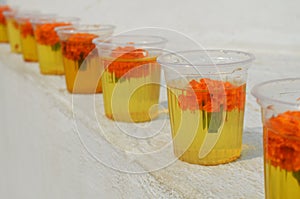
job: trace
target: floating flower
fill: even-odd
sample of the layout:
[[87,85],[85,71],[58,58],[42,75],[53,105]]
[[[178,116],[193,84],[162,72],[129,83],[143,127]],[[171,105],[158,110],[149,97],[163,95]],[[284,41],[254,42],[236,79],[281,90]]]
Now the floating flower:
[[179,95],[178,100],[179,105],[183,111],[188,109],[192,111],[198,109],[203,110],[209,112],[218,112],[221,110],[221,106],[225,111],[230,111],[236,108],[240,110],[244,110],[245,102],[245,85],[236,86],[228,82],[219,81],[206,78],[203,78],[198,81],[194,80],[190,81],[187,89],[185,94]]
[[29,21],[27,21],[21,24],[20,25],[20,31],[23,38],[24,36],[24,38],[28,36],[33,36],[34,34],[33,28],[32,25]]
[[55,30],[56,27],[70,25],[70,23],[58,22],[56,23],[50,23],[42,24],[37,26],[35,31],[36,41],[41,44],[44,45],[51,45],[51,46],[59,44],[59,38]]
[[293,171],[295,172],[300,171],[300,115],[300,111],[288,111],[271,118],[264,124],[265,132],[264,136],[265,148],[265,158],[274,166],[278,166],[282,169],[289,171]]
[[153,59],[149,59],[147,50],[142,49],[136,49],[135,47],[131,46],[126,46],[124,47],[118,47],[112,51],[111,56],[112,58],[116,58],[111,61],[105,61],[105,65],[108,69],[108,71],[115,74],[116,78],[120,78],[126,74],[126,77],[137,77],[146,76],[149,74],[148,67],[143,66],[143,65],[157,62]]
[[94,34],[84,33],[75,33],[77,34],[72,34],[67,40],[62,42],[62,52],[65,57],[72,60],[77,61],[83,61],[88,55],[95,47],[95,44],[92,43],[92,40],[98,36]]
[[6,21],[4,16],[3,13],[5,11],[9,11],[12,9],[8,6],[7,5],[3,6],[0,6],[0,24],[5,25],[6,25]]

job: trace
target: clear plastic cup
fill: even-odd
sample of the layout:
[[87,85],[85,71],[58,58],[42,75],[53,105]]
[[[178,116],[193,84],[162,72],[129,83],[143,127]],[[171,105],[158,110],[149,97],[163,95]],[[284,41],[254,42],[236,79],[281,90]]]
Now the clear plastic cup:
[[282,79],[265,82],[255,86],[252,90],[252,94],[257,98],[257,102],[261,107],[261,111],[263,127],[264,162],[265,192],[265,198],[279,198],[292,199],[300,198],[300,78],[292,78],[288,79]]
[[167,85],[169,113],[173,140],[174,153],[180,160],[194,164],[209,165],[215,165],[230,162],[240,157],[241,151],[246,90],[247,70],[255,57],[248,53],[238,51],[222,50],[196,50],[165,54],[158,57],[158,61],[163,67]]
[[3,12],[8,11],[12,10],[10,9],[12,8],[8,5],[2,4],[0,4],[0,43],[6,43],[10,40],[8,40],[7,29],[7,23],[5,18],[3,14]]
[[41,18],[35,19],[31,21],[34,27],[34,33],[37,45],[38,58],[40,70],[41,74],[56,75],[64,75],[64,68],[62,60],[62,50],[58,35],[55,30],[56,27],[63,26],[78,24],[80,18],[72,17],[45,17]]
[[111,36],[113,32],[115,27],[111,25],[75,25],[71,26],[59,27],[55,29],[59,36],[62,47],[62,52],[65,75],[67,88],[70,93],[98,93],[102,92],[102,86],[100,78],[103,70],[101,69],[100,62],[97,51],[93,51],[95,48],[95,44],[92,43],[92,40],[99,37],[103,39]]
[[21,53],[22,51],[21,46],[21,42],[19,26],[15,18],[17,11],[16,10],[12,10],[8,11],[2,12],[5,17],[6,22],[7,26],[7,31],[10,45],[11,51],[11,52],[16,53]]
[[153,119],[158,111],[158,104],[160,92],[160,85],[161,67],[156,61],[157,56],[161,54],[166,42],[164,38],[153,36],[129,35],[120,35],[112,37],[108,40],[104,41],[100,38],[94,40],[98,50],[100,60],[104,67],[104,71],[102,75],[103,98],[104,100],[105,115],[109,118],[114,120],[128,122],[144,122]]
[[42,16],[39,12],[35,11],[34,12],[28,13],[29,12],[23,13],[18,13],[15,18],[19,26],[20,32],[20,40],[22,51],[24,61],[29,62],[37,62],[38,60],[37,50],[36,41],[34,36],[34,32],[31,20],[34,19],[38,18]]

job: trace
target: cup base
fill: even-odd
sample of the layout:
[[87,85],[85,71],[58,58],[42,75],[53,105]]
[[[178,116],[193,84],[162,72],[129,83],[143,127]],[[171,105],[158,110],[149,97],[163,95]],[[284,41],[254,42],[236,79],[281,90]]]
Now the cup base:
[[111,114],[107,114],[106,112],[106,117],[114,121],[124,122],[133,123],[137,123],[148,122],[156,118],[152,117],[151,118],[148,114],[146,115],[147,114],[135,113],[137,114],[131,113],[131,115],[130,113],[131,117],[118,116],[116,117],[115,115],[115,117]]
[[98,89],[94,90],[90,89],[77,89],[67,88],[68,92],[72,94],[95,94],[102,93],[102,89]]
[[58,71],[40,71],[41,74],[46,75],[64,75],[64,72]]
[[22,59],[26,62],[38,62],[38,60],[31,59],[25,58]]
[[193,164],[203,165],[207,166],[211,166],[216,165],[228,163],[238,159],[240,157],[241,153],[241,149],[234,149],[218,150],[214,150],[209,153],[206,157],[201,159],[198,157],[199,151],[192,151],[188,150],[184,152],[175,149],[175,154],[178,158],[179,160]]

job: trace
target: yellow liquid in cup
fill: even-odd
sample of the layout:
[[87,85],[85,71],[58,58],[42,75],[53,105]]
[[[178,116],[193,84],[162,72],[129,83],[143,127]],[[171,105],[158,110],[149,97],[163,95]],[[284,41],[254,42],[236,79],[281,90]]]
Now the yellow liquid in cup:
[[7,43],[8,41],[7,29],[6,25],[2,24],[0,24],[0,43]]
[[22,50],[23,58],[25,61],[32,62],[37,62],[38,60],[37,50],[36,41],[34,37],[34,36],[29,35],[25,36],[26,37],[21,36],[21,40]]
[[15,26],[16,22],[13,18],[9,18],[6,20],[7,24],[8,36],[10,44],[11,50],[11,52],[17,53],[21,53],[22,52],[21,47],[21,38],[19,29]]
[[98,93],[102,92],[102,87],[101,78],[100,80],[102,70],[100,69],[102,68],[100,64],[99,57],[97,56],[88,57],[85,61],[86,62],[81,63],[78,61],[71,60],[63,56],[63,59],[65,74],[67,88],[70,93]]
[[106,116],[111,119],[119,121],[130,122],[142,122],[149,121],[157,115],[158,109],[157,105],[159,101],[161,68],[155,61],[157,57],[142,60],[152,62],[142,66],[147,68],[148,72],[146,75],[138,77],[125,77],[118,79],[115,74],[106,70],[104,72],[102,78],[103,95],[105,112]]
[[282,169],[278,166],[276,167],[272,165],[267,161],[265,160],[264,166],[265,182],[265,198],[272,199],[299,199],[300,193],[300,185],[296,179],[293,175],[293,172],[290,172],[284,169]]
[[62,55],[61,48],[58,46],[55,47],[53,46],[44,45],[37,43],[38,60],[39,62],[40,70],[42,74],[57,75],[63,75],[64,73],[64,68],[62,59]]
[[[209,165],[215,165],[230,162],[240,157],[241,152],[243,127],[244,111],[237,108],[227,112],[223,111],[218,113],[218,118],[223,121],[218,123],[223,126],[221,133],[216,143],[213,141],[215,140],[213,136],[217,135],[218,130],[210,127],[213,131],[209,132],[208,130],[209,126],[208,122],[212,123],[211,120],[212,113],[209,113],[203,110],[198,109],[192,111],[188,109],[183,111],[180,107],[178,101],[178,96],[186,92],[187,90],[176,88],[179,84],[180,80],[176,80],[168,86],[168,96],[169,112],[172,131],[174,153],[180,160],[194,164]],[[204,142],[205,136],[207,140],[207,144],[214,146],[210,152],[205,156],[200,158],[199,155],[200,149]]]

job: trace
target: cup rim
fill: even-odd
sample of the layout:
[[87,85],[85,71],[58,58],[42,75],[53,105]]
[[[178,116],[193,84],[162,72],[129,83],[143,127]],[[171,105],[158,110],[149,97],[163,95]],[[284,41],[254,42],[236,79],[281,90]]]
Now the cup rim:
[[42,13],[41,17],[35,18],[37,19],[32,19],[31,22],[32,23],[36,25],[38,25],[48,23],[65,22],[76,22],[80,21],[80,18],[78,17],[63,17],[55,15],[51,16],[53,15],[43,15]]
[[4,11],[3,14],[5,17],[15,17],[17,13],[17,10],[6,10],[8,11]]
[[2,11],[3,16],[4,14],[4,12],[15,11],[15,12],[19,11],[19,6],[7,4],[8,3],[3,3],[1,4],[0,2],[0,7],[7,7],[10,9]]
[[[68,34],[80,32],[91,33],[89,32],[100,31],[112,31],[116,28],[115,27],[114,25],[106,24],[74,24],[76,25],[71,25],[56,27],[55,30],[57,33]],[[93,29],[89,29],[90,26]],[[70,28],[74,28],[75,29],[70,29]]]
[[[197,67],[206,68],[214,66],[230,67],[241,64],[247,64],[252,62],[255,60],[255,56],[252,54],[247,52],[235,50],[219,49],[209,49],[207,50],[191,50],[179,51],[168,53],[162,55],[157,58],[158,63],[162,65],[169,65],[182,67],[186,67],[190,66]],[[219,52],[217,53],[222,53],[225,55],[227,53],[241,54],[246,56],[249,57],[241,60],[223,63],[176,63],[175,61],[171,62],[165,61],[164,60],[167,56],[174,55],[180,56],[184,58],[184,54],[193,53],[204,53],[208,56],[209,51],[211,53]]]
[[49,14],[41,13],[37,15],[30,19],[30,23],[35,24],[40,20],[41,21],[46,20],[44,21],[49,20],[50,20],[56,17],[58,15],[54,14],[49,13],[51,14]]
[[[164,38],[159,36],[149,35],[115,35],[110,37],[105,40],[102,39],[104,38],[95,38],[93,41],[94,44],[99,47],[110,47],[114,46],[131,45],[137,47],[154,47],[157,45],[159,45],[167,43],[167,39]],[[131,40],[128,40],[128,42],[115,42],[111,41],[115,38],[132,38],[130,39],[139,38],[144,38],[153,39],[157,41],[141,42],[137,42],[131,43],[130,44]]]
[[0,8],[3,7],[7,7],[11,9],[11,5],[8,4],[4,2],[3,2],[1,3],[0,4]]
[[300,99],[299,102],[290,102],[276,99],[269,97],[263,93],[259,91],[261,87],[277,82],[280,83],[278,82],[295,81],[300,81],[300,77],[296,78],[292,78],[276,79],[263,82],[256,85],[251,89],[251,94],[255,97],[260,100],[266,100],[272,102],[276,104],[284,104],[290,106],[296,106],[300,111]]
[[43,14],[38,11],[32,11],[30,12],[20,12],[16,14],[15,19],[18,21],[29,20],[29,22],[32,18],[42,16]]

